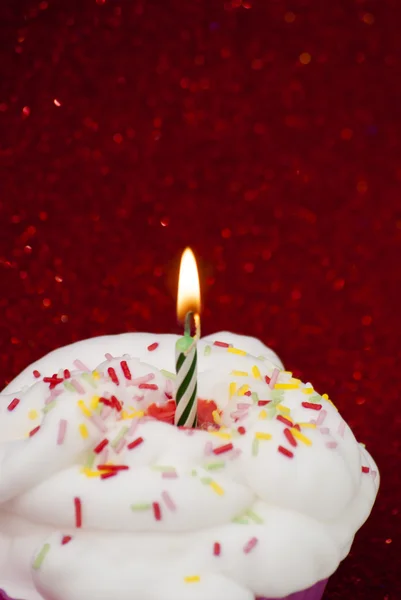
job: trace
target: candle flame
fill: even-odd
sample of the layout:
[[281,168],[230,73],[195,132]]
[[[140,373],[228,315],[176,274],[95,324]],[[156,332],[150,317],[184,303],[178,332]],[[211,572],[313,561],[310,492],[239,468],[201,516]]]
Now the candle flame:
[[182,255],[180,267],[177,302],[177,317],[180,322],[184,322],[186,314],[190,311],[198,315],[200,311],[200,287],[199,278],[195,256],[190,248],[186,248]]

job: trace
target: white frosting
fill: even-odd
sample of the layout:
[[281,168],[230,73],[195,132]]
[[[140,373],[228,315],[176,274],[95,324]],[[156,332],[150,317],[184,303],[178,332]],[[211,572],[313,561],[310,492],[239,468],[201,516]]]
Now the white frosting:
[[[167,371],[174,372],[174,347],[177,335],[127,334],[90,339],[54,351],[22,372],[0,395],[0,587],[10,595],[28,600],[108,600],[114,596],[121,600],[162,600],[168,595],[176,600],[251,600],[256,596],[280,597],[305,588],[330,575],[349,551],[354,535],[370,513],[379,484],[378,468],[366,450],[358,443],[332,403],[281,370],[274,391],[267,383],[277,367],[283,368],[277,356],[257,339],[221,332],[198,342],[198,397],[217,403],[223,428],[219,430],[183,430],[166,423],[141,416],[151,404],[166,405],[173,386]],[[105,461],[130,467],[105,480],[93,475]],[[115,395],[123,406],[124,413],[107,407],[99,417],[96,398]],[[62,380],[64,368],[70,370],[72,376],[51,389],[41,378],[57,373]],[[94,449],[104,438],[118,445],[96,454],[93,466],[85,468]],[[80,498],[83,527],[76,529],[74,498]],[[141,389],[136,379],[143,377],[158,389]],[[277,419],[279,415],[301,425],[296,429]],[[127,379],[120,363],[125,360],[134,380]],[[65,438],[57,443],[61,422],[66,422]],[[234,447],[218,455],[212,451],[229,443]],[[90,370],[85,373],[73,364],[79,358]],[[46,555],[37,569],[43,544],[50,544]],[[232,344],[233,350],[212,344],[217,340]],[[77,402],[82,401],[95,419],[83,413]],[[118,439],[123,427],[129,428],[119,449]],[[140,437],[144,441],[130,450],[126,446]],[[109,367],[115,370],[118,386],[109,377]],[[8,408],[15,397],[20,401],[12,411]],[[318,411],[302,405],[306,402],[321,407]],[[67,544],[60,543],[65,535],[73,536]],[[214,555],[214,544],[219,543],[220,555]],[[156,350],[147,349],[155,341],[159,344]],[[40,429],[29,438],[29,432],[39,425]],[[33,371],[39,370],[41,379],[34,378]],[[235,353],[237,348],[247,351],[245,355]],[[105,360],[106,352],[117,358]],[[257,396],[243,395],[248,389]]]

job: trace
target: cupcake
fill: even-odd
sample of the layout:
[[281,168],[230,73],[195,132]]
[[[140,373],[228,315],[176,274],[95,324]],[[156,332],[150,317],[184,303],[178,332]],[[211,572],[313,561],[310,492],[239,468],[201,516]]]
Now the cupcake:
[[0,401],[0,585],[3,596],[25,600],[166,600],[253,600],[257,599],[320,600],[328,579],[349,552],[355,533],[370,514],[379,484],[378,468],[363,445],[359,444],[330,399],[285,371],[278,357],[257,339],[221,332],[198,342],[198,425],[195,430],[174,426],[174,351],[177,335],[133,334],[88,339],[54,351],[22,372],[2,393]]

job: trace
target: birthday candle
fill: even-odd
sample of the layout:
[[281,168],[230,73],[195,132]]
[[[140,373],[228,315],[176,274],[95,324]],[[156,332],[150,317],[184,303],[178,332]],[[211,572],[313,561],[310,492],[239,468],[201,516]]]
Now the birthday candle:
[[196,340],[190,334],[190,325],[191,313],[187,313],[186,322],[185,333],[183,337],[179,338],[176,344],[176,401],[175,424],[179,426],[192,427],[196,427],[197,405],[197,357]]

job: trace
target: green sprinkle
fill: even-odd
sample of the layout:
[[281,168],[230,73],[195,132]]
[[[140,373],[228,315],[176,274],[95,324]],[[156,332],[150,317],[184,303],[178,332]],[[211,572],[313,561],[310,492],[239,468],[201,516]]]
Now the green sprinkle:
[[46,542],[36,557],[34,561],[32,566],[36,570],[40,568],[44,560],[50,549],[50,544]]
[[69,382],[68,381],[64,381],[63,384],[64,388],[69,391],[74,392],[76,392],[76,390],[73,385]]
[[191,476],[197,476],[197,472],[196,469],[192,469],[191,472]]
[[252,445],[252,454],[253,456],[257,456],[258,455],[259,447],[259,440],[256,438],[254,438]]
[[307,401],[320,403],[322,401],[322,397],[318,394],[317,394],[310,396],[305,396],[307,397]]
[[279,390],[272,390],[272,402],[275,404],[280,403],[283,399],[284,394],[284,390],[277,389]]
[[87,459],[84,466],[86,467],[84,468],[92,469],[93,466],[95,461],[96,455],[94,452],[90,452],[88,455]]
[[204,467],[208,470],[214,470],[222,468],[226,467],[225,466],[225,462],[223,461],[218,461],[210,463],[209,463]]
[[207,345],[204,350],[204,355],[207,356],[211,354],[211,346],[209,345]]
[[97,386],[94,381],[92,375],[88,373],[82,373],[81,378],[85,380],[91,387],[96,389],[97,387]]
[[134,511],[138,511],[147,510],[151,509],[152,505],[153,504],[147,503],[138,503],[140,504],[135,504],[131,505],[131,510]]
[[257,393],[255,392],[254,391],[251,395],[251,397],[254,403],[257,403],[259,401],[259,397]]
[[176,379],[176,374],[166,370],[162,369],[160,372],[164,375],[163,376],[169,379],[174,380]]
[[45,414],[51,411],[56,405],[56,400],[53,400],[53,401],[46,405],[45,406],[42,410],[43,413]]
[[239,524],[249,524],[249,522],[245,517],[241,516],[239,517],[234,517],[232,520],[232,522]]
[[208,485],[213,481],[212,478],[208,477],[202,477],[200,480],[203,484]]
[[174,466],[166,465],[154,465],[150,468],[155,471],[168,472],[176,472],[176,470]]
[[266,360],[266,357],[262,355],[261,355],[256,358],[259,360]]
[[267,415],[267,419],[271,420],[272,419],[273,419],[277,412],[276,407],[273,405],[267,405],[265,408],[266,413]]
[[110,445],[111,445],[111,447],[115,448],[121,440],[126,434],[128,432],[129,428],[128,426],[123,426],[117,436],[114,438]]
[[246,515],[256,523],[261,524],[265,523],[264,522],[262,518],[256,513],[250,509],[246,511]]

